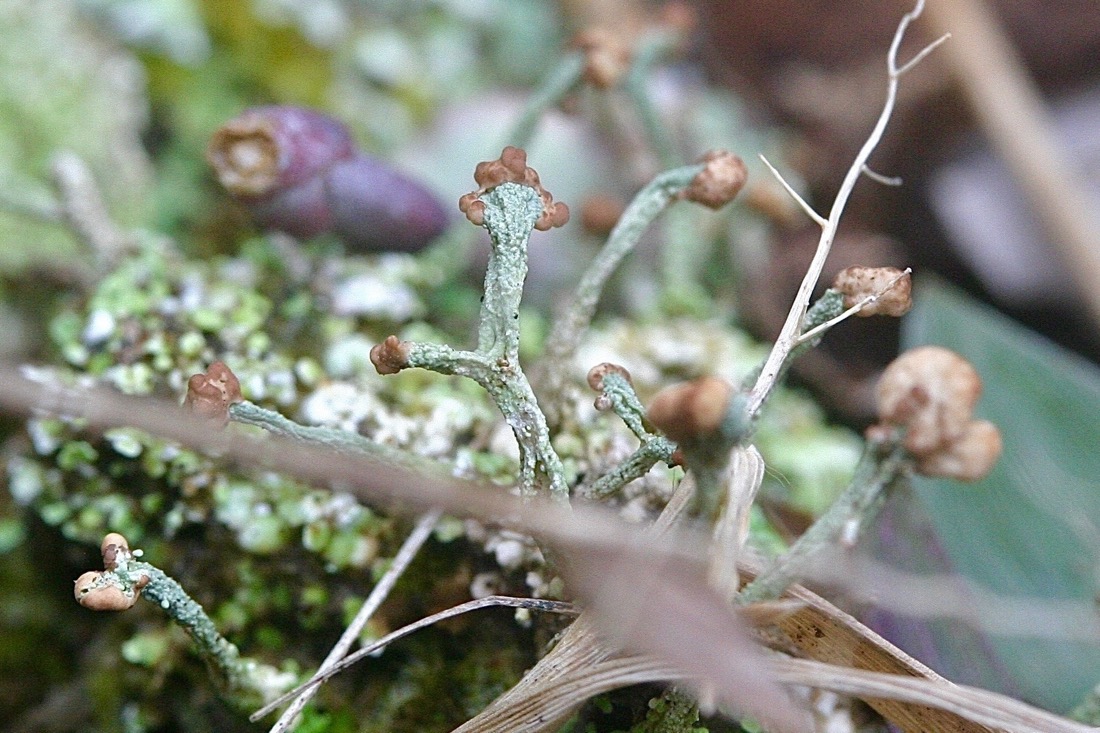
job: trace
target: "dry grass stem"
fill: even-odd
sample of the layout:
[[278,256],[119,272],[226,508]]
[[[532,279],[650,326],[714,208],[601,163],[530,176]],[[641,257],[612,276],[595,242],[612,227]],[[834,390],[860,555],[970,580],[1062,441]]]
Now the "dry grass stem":
[[732,452],[729,470],[727,500],[726,505],[714,529],[713,540],[710,547],[710,562],[708,580],[713,588],[726,598],[732,600],[740,588],[737,561],[748,535],[750,511],[764,477],[765,463],[758,450],[752,446],[744,447],[736,446]]
[[[348,651],[358,638],[367,623],[391,591],[431,534],[440,517],[441,512],[434,510],[423,515],[417,522],[412,531],[402,544],[382,578],[376,584],[315,675],[309,682],[320,681],[320,676],[331,669],[347,655]],[[297,716],[313,697],[318,688],[315,684],[303,690],[283,712],[269,733],[281,733],[294,728]],[[255,714],[249,717],[253,723],[263,715]]]
[[256,720],[271,712],[280,705],[290,700],[301,697],[311,690],[315,690],[320,684],[370,655],[378,653],[390,644],[415,632],[444,620],[473,611],[493,607],[509,607],[568,614],[580,613],[573,604],[551,600],[502,596],[488,596],[483,598],[470,601],[420,619],[392,632],[323,669],[308,681],[274,700],[251,715],[250,720]]
[[795,346],[811,341],[841,322],[855,315],[874,303],[891,290],[898,282],[911,275],[911,268],[905,268],[899,275],[891,280],[877,292],[864,298],[837,316],[801,334],[795,341]]
[[[946,38],[939,39],[925,48],[906,64],[899,67],[897,61],[898,48],[910,24],[922,14],[925,0],[918,0],[913,10],[906,14],[900,22],[887,55],[888,81],[886,100],[875,125],[849,169],[834,199],[828,218],[823,221],[819,215],[810,214],[822,229],[816,251],[798,290],[787,318],[758,378],[749,395],[748,412],[751,417],[756,415],[781,376],[783,366],[798,342],[805,313],[831,247],[845,206],[872,153],[881,140],[895,106],[900,77],[911,69]],[[809,208],[799,196],[795,198],[805,209]],[[780,180],[788,191],[793,189],[779,176]]]

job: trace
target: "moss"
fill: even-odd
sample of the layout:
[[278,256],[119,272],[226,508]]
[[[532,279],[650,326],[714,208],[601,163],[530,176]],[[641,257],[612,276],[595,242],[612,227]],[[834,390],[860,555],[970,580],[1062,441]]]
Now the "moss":
[[[68,288],[43,331],[48,333],[53,366],[38,373],[65,383],[106,383],[126,393],[180,399],[187,377],[217,358],[231,364],[248,399],[303,422],[353,431],[416,455],[450,462],[457,473],[511,486],[520,466],[510,434],[499,427],[499,411],[482,387],[467,379],[411,370],[383,380],[369,363],[369,347],[390,333],[431,344],[467,344],[483,290],[460,278],[440,279],[464,264],[401,256],[349,258],[332,238],[297,244],[279,236],[258,236],[211,188],[200,152],[211,129],[249,103],[275,100],[326,105],[350,121],[369,148],[395,148],[437,109],[502,81],[517,85],[540,79],[560,46],[561,30],[545,2],[488,0],[480,14],[456,10],[459,4],[360,3],[326,42],[318,36],[319,12],[351,3],[277,2],[283,17],[264,16],[251,1],[150,2],[156,27],[126,48],[106,39],[125,30],[97,15],[100,26],[79,26],[65,2],[34,0],[13,46],[0,53],[0,86],[16,89],[0,111],[0,132],[10,127],[22,134],[0,136],[0,163],[31,202],[48,193],[45,162],[54,149],[68,147],[87,157],[119,222],[158,230],[139,234],[140,250],[84,289]],[[254,730],[219,696],[189,639],[147,608],[109,619],[75,615],[70,584],[107,530],[120,531],[191,593],[242,652],[285,669],[314,669],[384,569],[408,527],[343,495],[259,471],[242,471],[136,430],[89,431],[76,420],[35,417],[10,445],[5,467],[10,501],[0,519],[0,702],[31,699],[11,679],[46,688],[76,678],[87,691],[79,723],[101,730]],[[506,612],[492,611],[411,637],[325,686],[300,731],[448,731],[482,709],[535,661],[535,640],[552,635],[537,622],[527,629]],[[698,316],[675,320],[660,312],[652,323],[605,322],[581,344],[584,366],[622,356],[644,400],[670,381],[712,370],[736,380],[761,358],[761,347],[723,321],[689,281],[671,310]],[[446,519],[363,636],[373,636],[467,598],[475,578],[491,578],[503,591],[560,593],[529,540]],[[832,490],[850,436],[823,429],[821,415],[800,397],[778,397],[758,433],[793,502],[815,509]],[[612,469],[632,448],[620,423],[590,413],[587,394],[545,453],[561,452],[563,483],[574,485]],[[77,253],[65,229],[0,214],[0,236],[16,245],[0,253],[0,263]],[[666,501],[673,474],[659,469],[632,483],[616,501],[625,515],[645,519]],[[547,316],[519,303],[522,276],[512,277],[522,338],[510,346],[526,363],[538,363]],[[106,58],[137,68],[136,47],[148,81],[148,95],[107,86]],[[658,717],[688,716],[678,709],[639,710],[618,703],[648,733]],[[40,95],[25,90],[57,80],[67,67],[80,73]],[[157,14],[173,3],[192,14],[174,24]],[[446,188],[446,160],[431,160],[434,184]],[[23,571],[45,564],[50,587]],[[411,60],[389,77],[387,54]],[[136,138],[147,103],[151,113],[143,144]],[[42,646],[40,669],[18,668]],[[531,394],[503,396],[533,411]],[[199,51],[179,56],[188,32]],[[65,630],[60,655],[50,623]],[[756,516],[753,535],[773,540]],[[29,554],[45,535],[50,552]],[[0,295],[28,294],[34,283]]]

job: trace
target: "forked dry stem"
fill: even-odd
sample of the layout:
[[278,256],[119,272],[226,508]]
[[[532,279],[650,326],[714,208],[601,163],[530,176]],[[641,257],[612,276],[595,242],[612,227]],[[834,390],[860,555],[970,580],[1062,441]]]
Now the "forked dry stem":
[[827,219],[820,216],[805,202],[769,163],[769,167],[784,187],[807,213],[822,229],[816,251],[804,277],[782,329],[749,396],[747,408],[750,416],[756,415],[780,378],[784,364],[798,343],[805,313],[831,247],[844,209],[858,179],[863,174],[869,158],[881,139],[894,109],[900,78],[948,37],[943,36],[923,49],[908,62],[899,67],[897,61],[898,49],[910,24],[924,11],[924,0],[918,0],[913,10],[906,14],[900,22],[887,55],[888,83],[885,103],[876,124],[851,165],[839,189]]
[[[370,619],[389,594],[430,535],[441,515],[437,509],[423,515],[397,552],[390,566],[374,588],[310,682],[318,680],[344,658]],[[269,733],[282,733],[295,727],[298,715],[315,695],[318,687],[314,685],[302,689],[272,727]],[[253,723],[262,716],[257,713],[249,717]]]

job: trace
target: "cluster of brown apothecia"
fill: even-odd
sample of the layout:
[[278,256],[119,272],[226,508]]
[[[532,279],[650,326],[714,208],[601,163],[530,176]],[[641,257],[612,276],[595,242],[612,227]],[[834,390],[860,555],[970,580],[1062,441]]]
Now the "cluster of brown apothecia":
[[569,210],[566,204],[553,201],[552,195],[541,185],[538,173],[527,165],[527,154],[523,149],[512,146],[506,146],[498,159],[480,162],[475,169],[474,178],[480,189],[463,195],[459,200],[459,207],[473,225],[482,226],[484,222],[485,203],[478,199],[491,189],[508,182],[529,186],[537,191],[543,203],[543,212],[536,222],[535,228],[541,231],[562,226],[569,221]]
[[879,417],[882,423],[871,428],[872,434],[904,429],[902,441],[906,449],[917,461],[917,472],[930,476],[948,477],[966,481],[977,481],[989,473],[1002,451],[1001,431],[989,421],[972,419],[973,411],[982,390],[982,381],[972,365],[956,353],[938,346],[924,346],[905,352],[889,365],[879,381],[876,394]]
[[101,545],[101,553],[104,565],[104,571],[89,571],[81,575],[75,582],[74,595],[79,604],[91,610],[102,611],[119,611],[128,609],[134,605],[140,592],[150,581],[150,576],[141,572],[132,583],[122,583],[114,573],[120,566],[132,559],[133,554],[125,537],[118,533],[108,533],[103,539]]
[[199,416],[219,423],[224,426],[229,420],[228,410],[230,405],[243,399],[239,380],[226,364],[220,361],[216,361],[210,364],[205,373],[195,374],[189,378],[184,404],[190,411]]

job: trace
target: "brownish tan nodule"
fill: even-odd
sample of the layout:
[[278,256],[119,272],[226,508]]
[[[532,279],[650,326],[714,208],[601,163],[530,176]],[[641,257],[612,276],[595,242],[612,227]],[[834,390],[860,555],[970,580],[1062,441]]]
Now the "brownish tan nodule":
[[881,315],[900,317],[912,308],[912,282],[910,273],[894,267],[876,267],[854,266],[843,270],[836,276],[832,287],[844,295],[843,305],[847,310],[873,297],[856,315],[862,317]]
[[669,387],[658,393],[652,401],[647,411],[647,418],[651,424],[660,430],[669,438],[678,442],[702,437],[717,430],[725,418],[731,396],[734,390],[733,386],[724,380],[713,376],[704,376],[691,381]]
[[917,471],[926,475],[954,478],[965,481],[976,481],[988,474],[1002,452],[1001,432],[991,423],[971,418],[982,389],[981,379],[974,367],[961,356],[943,347],[925,346],[904,352],[887,367],[879,381],[876,392],[879,418],[884,424],[904,429],[903,445],[917,460]]
[[743,188],[748,178],[748,169],[742,158],[724,150],[712,150],[703,155],[699,162],[704,164],[704,168],[691,182],[681,195],[684,199],[698,203],[712,209],[719,209],[734,199]]
[[370,359],[379,374],[384,375],[396,374],[408,366],[409,348],[409,343],[398,339],[396,335],[390,335],[383,342],[372,347],[370,351]]
[[219,360],[210,365],[205,373],[196,374],[190,377],[184,403],[185,408],[197,415],[224,426],[229,420],[228,410],[230,405],[243,400],[239,380],[229,367]]
[[569,219],[569,209],[566,204],[553,201],[552,195],[541,185],[538,173],[527,165],[527,154],[523,149],[513,146],[507,146],[503,150],[499,158],[494,160],[481,162],[476,166],[474,175],[475,181],[479,186],[477,190],[463,195],[459,200],[459,208],[474,225],[483,226],[485,205],[479,198],[488,191],[504,183],[515,183],[529,186],[537,191],[543,203],[543,210],[534,227],[541,231],[563,226]]

